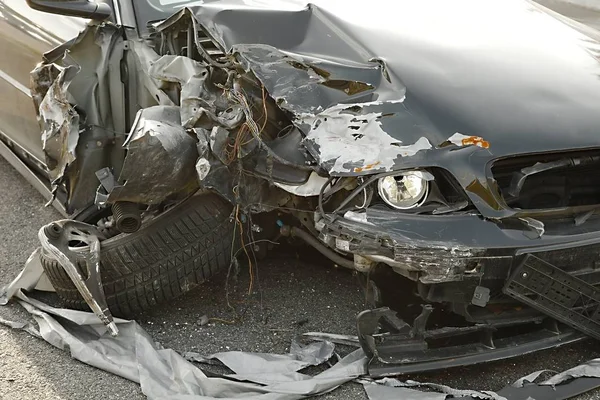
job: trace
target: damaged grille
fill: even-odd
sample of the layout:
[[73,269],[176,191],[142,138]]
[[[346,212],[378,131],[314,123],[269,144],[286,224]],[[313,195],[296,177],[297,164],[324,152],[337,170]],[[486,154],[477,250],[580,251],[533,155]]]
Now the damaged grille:
[[600,252],[600,243],[590,245],[538,252],[534,253],[534,255],[546,262],[551,264],[579,278],[592,285],[596,285],[600,284],[600,261],[597,256]]
[[514,209],[551,209],[584,206],[600,205],[600,150],[547,154],[506,159],[497,161],[492,167],[492,173],[497,183],[501,194],[508,206]]

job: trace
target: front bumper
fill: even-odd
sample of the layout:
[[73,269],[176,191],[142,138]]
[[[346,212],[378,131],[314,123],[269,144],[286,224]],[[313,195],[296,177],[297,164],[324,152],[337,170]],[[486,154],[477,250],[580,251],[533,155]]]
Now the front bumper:
[[[470,302],[476,286],[486,286],[498,294],[513,268],[520,263],[526,254],[534,253],[540,258],[593,285],[600,284],[600,218],[590,218],[584,225],[576,226],[573,219],[558,220],[546,224],[544,235],[533,235],[527,224],[519,220],[504,222],[485,220],[477,215],[410,215],[379,209],[369,209],[362,217],[339,218],[322,226],[320,239],[339,251],[358,255],[389,265],[398,273],[420,283],[431,301],[449,300],[455,302]],[[450,285],[463,287],[462,292],[454,291],[452,298],[439,299],[439,288]]]
[[[540,324],[532,324],[521,331],[514,327],[499,328],[483,324],[465,327],[445,327],[437,329],[426,330],[424,325],[418,330],[419,323],[415,320],[412,327],[396,317],[396,313],[386,308],[363,311],[357,318],[358,338],[363,349],[369,360],[368,370],[370,375],[374,377],[390,376],[422,372],[495,361],[566,345],[586,339],[584,334],[552,320],[546,320]],[[382,334],[379,327],[385,323],[389,330]],[[451,343],[452,338],[460,340]],[[439,343],[447,344],[440,347]]]
[[[370,209],[363,215],[350,214],[322,225],[321,240],[340,251],[357,255],[387,264],[396,272],[417,282],[418,295],[428,302],[419,316],[406,318],[408,304],[403,303],[398,312],[385,309],[366,310],[358,316],[358,332],[362,348],[370,358],[369,373],[374,376],[384,376],[460,366],[502,359],[576,342],[593,333],[600,318],[600,309],[590,301],[580,301],[576,283],[561,291],[566,278],[556,279],[552,287],[537,279],[522,291],[522,297],[530,297],[529,303],[507,291],[523,274],[520,269],[532,258],[544,260],[548,265],[556,266],[565,275],[578,277],[571,280],[590,284],[591,292],[596,293],[600,284],[600,219],[589,219],[584,225],[576,226],[574,221],[564,220],[546,224],[544,235],[532,236],[527,224],[512,221],[502,223],[485,220],[476,215],[406,215],[379,209]],[[448,326],[444,320],[426,322],[434,307],[440,312],[453,311],[466,319],[455,317]],[[476,300],[475,293],[481,293],[481,287],[490,293],[484,304]],[[563,301],[562,308],[552,313],[547,311],[549,302]],[[590,330],[581,329],[583,316]],[[531,295],[531,287],[539,289]],[[543,301],[539,301],[539,295],[544,295]]]

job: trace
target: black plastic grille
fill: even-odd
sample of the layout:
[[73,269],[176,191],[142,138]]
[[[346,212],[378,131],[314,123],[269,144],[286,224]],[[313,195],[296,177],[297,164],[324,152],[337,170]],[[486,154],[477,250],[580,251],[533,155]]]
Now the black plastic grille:
[[510,158],[497,161],[492,168],[492,174],[498,185],[501,194],[507,204],[514,209],[551,209],[593,205],[600,204],[600,150],[579,152],[545,154]]

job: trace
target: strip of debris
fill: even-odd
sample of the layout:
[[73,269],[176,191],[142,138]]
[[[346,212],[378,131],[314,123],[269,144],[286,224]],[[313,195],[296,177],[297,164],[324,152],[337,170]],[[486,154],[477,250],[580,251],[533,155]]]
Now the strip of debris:
[[[547,379],[540,383],[534,383],[545,371],[538,371],[520,379],[498,392],[454,389],[444,385],[386,378],[375,380],[366,377],[368,359],[360,348],[334,362],[335,345],[327,339],[354,340],[347,337],[310,332],[307,337],[316,338],[316,342],[306,345],[293,341],[288,355],[230,351],[205,357],[197,353],[189,352],[182,356],[170,349],[165,349],[155,342],[136,322],[115,318],[114,323],[118,326],[119,336],[112,335],[108,327],[99,321],[93,313],[54,308],[25,294],[24,290],[36,288],[44,271],[32,256],[20,275],[0,292],[4,304],[12,298],[20,303],[34,318],[39,326],[39,330],[26,324],[0,319],[0,324],[16,329],[22,329],[45,340],[57,348],[70,351],[71,356],[87,364],[139,383],[144,394],[152,399],[174,399],[184,397],[191,399],[206,399],[231,398],[289,400],[326,393],[347,382],[354,381],[362,383],[370,400],[404,399],[411,400],[443,400],[449,398],[471,400],[565,399],[571,397],[565,387],[575,395],[600,386],[600,360],[593,360]],[[210,363],[217,359],[232,372],[221,376],[208,376],[193,363]],[[329,360],[334,365],[313,377],[300,371],[308,366],[319,365]],[[530,397],[522,397],[524,392]],[[548,395],[553,392],[561,395]]]

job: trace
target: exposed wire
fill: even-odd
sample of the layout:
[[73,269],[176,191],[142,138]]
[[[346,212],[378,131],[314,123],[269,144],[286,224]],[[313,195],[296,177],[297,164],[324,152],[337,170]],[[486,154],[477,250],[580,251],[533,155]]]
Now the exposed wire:
[[261,133],[263,132],[266,126],[268,119],[268,112],[266,102],[266,91],[264,85],[262,85],[261,88],[262,94],[263,114],[264,119],[260,132]]
[[[314,214],[316,211],[313,209],[302,209],[293,207],[289,207],[277,206],[277,209],[280,210],[294,211],[310,213],[310,214]],[[254,206],[258,206],[263,205],[260,203],[251,203],[247,205],[251,207]]]
[[[251,242],[250,249],[255,266],[255,273],[259,296],[259,303],[261,314],[263,311],[263,295],[262,291],[260,278],[259,273],[259,265],[258,260],[256,256],[255,249],[255,245],[257,242],[254,237],[253,229],[249,229],[247,234],[249,241],[249,245]],[[251,228],[253,225],[252,217],[249,214],[249,222]]]
[[231,273],[232,268],[237,262],[236,256],[237,252],[234,253],[237,224],[234,224],[234,228],[233,230],[231,247],[230,260],[230,264],[228,268],[227,277],[226,275],[225,292],[226,302],[229,309],[231,309],[237,319],[237,312],[235,308],[230,304],[229,297],[229,281]]
[[252,293],[254,282],[254,277],[253,264],[244,242],[243,229],[243,225],[239,218],[239,210],[240,206],[238,204],[236,207],[236,213],[235,217],[238,224],[240,228],[240,236],[242,247],[247,257],[249,264],[249,270],[250,280],[248,290],[248,296]]
[[326,188],[332,183],[335,178],[333,177],[329,177],[325,184],[322,186],[319,192],[318,199],[318,209],[322,217],[323,217],[327,219],[332,220],[332,217],[331,217],[325,213],[323,206],[323,194]]

